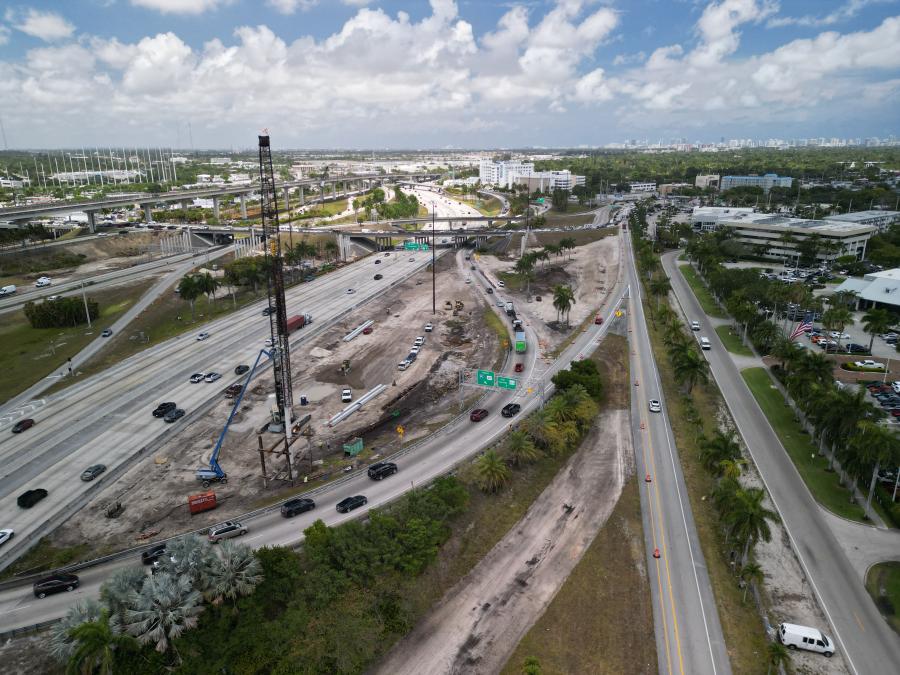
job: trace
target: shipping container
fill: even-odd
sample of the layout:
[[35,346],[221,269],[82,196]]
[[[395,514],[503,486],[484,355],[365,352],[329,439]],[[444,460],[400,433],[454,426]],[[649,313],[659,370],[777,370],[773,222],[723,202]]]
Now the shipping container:
[[217,504],[215,493],[212,491],[189,496],[188,501],[190,512],[192,515],[216,508]]

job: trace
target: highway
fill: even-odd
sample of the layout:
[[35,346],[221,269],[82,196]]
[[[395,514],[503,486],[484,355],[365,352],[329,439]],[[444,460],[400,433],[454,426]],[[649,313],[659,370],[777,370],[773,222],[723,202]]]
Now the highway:
[[863,675],[896,672],[900,663],[900,639],[886,624],[825,520],[823,512],[809,491],[715,331],[710,329],[700,306],[681,274],[676,269],[678,251],[662,255],[663,268],[671,281],[672,288],[688,320],[701,320],[707,327],[701,332],[711,341],[712,349],[703,353],[770,496],[777,509],[795,552],[830,624],[832,636],[853,672]]
[[[366,510],[387,504],[412,488],[429,482],[498,440],[508,429],[510,421],[499,415],[500,407],[514,400],[522,404],[520,418],[541,404],[538,378],[548,384],[553,374],[577,358],[583,358],[594,349],[611,323],[607,321],[601,326],[591,325],[555,362],[546,363],[538,357],[534,335],[526,324],[531,346],[525,357],[525,372],[519,376],[530,391],[520,386],[514,393],[501,390],[490,391],[478,405],[491,411],[489,417],[480,423],[469,422],[467,412],[424,441],[406,448],[397,462],[400,468],[399,474],[380,482],[373,482],[361,471],[314,491],[317,509],[292,519],[283,519],[276,509],[243,521],[250,531],[243,541],[255,547],[270,545],[294,545],[302,541],[302,531],[320,517],[327,525],[335,525],[365,515]],[[61,616],[69,605],[79,599],[98,596],[100,584],[116,569],[124,565],[140,565],[139,556],[135,555],[78,571],[83,583],[76,591],[36,601],[28,584],[0,591],[0,632],[31,625]],[[199,344],[192,343],[175,346],[179,356],[192,362],[191,366],[179,367],[177,375],[170,376],[168,383],[177,400],[199,386],[186,384],[186,375],[206,362],[198,360]],[[348,514],[338,514],[334,508],[337,501],[353,494],[365,494],[369,501],[368,506]],[[134,406],[139,410],[134,422],[148,426],[161,421],[151,419],[149,412],[160,397],[156,396]],[[78,472],[92,461],[82,445],[83,461],[65,470],[64,485],[78,487]],[[406,263],[406,253],[402,261],[386,267],[395,275],[419,267],[431,254],[420,254],[415,263]],[[626,288],[619,282],[603,305],[608,316],[624,295]],[[317,295],[333,305],[339,302],[334,289],[319,289]],[[210,343],[222,328],[212,324]],[[514,362],[511,358],[507,364],[507,373],[511,373]],[[248,358],[255,346],[244,346]],[[371,268],[364,266],[365,275],[370,277]],[[237,331],[243,335],[249,329],[245,326]],[[299,306],[295,297],[288,304]],[[218,395],[223,385],[213,387]],[[221,347],[206,352],[222,352]],[[300,303],[305,311],[311,305]],[[187,336],[185,342],[191,342],[193,336]],[[550,383],[545,393],[553,391]],[[139,384],[140,378],[135,376],[134,383]],[[233,358],[226,365],[233,367]],[[314,284],[306,284],[304,291]],[[487,302],[494,296],[485,296]],[[224,363],[221,372],[226,372]]]
[[[725,675],[732,672],[703,553],[700,546],[655,360],[651,347],[629,235],[624,232],[627,282],[632,291],[628,300],[631,358],[632,400],[632,428],[638,477],[641,482],[641,501],[648,575],[652,595],[658,664],[660,673]],[[662,413],[649,412],[649,399],[659,400],[662,404]],[[658,549],[659,559],[652,555]]]

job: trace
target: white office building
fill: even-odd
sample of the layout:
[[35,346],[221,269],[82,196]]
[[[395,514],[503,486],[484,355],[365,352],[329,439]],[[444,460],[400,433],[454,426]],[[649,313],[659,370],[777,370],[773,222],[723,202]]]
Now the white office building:
[[[750,209],[730,209],[730,214],[722,213],[691,216],[695,229],[709,231],[724,228],[733,230],[736,240],[746,245],[748,252],[760,257],[783,261],[787,264],[794,264],[800,256],[797,244],[815,235],[821,243],[816,257],[819,261],[828,262],[842,256],[853,255],[858,261],[865,257],[866,243],[877,230],[876,226],[825,220],[809,220],[755,212]],[[706,208],[695,211],[712,211]]]
[[508,188],[524,179],[534,175],[534,164],[530,162],[509,161],[495,162],[487,158],[482,158],[479,167],[479,179],[482,184],[499,186]]
[[791,188],[793,180],[791,177],[777,176],[779,175],[771,173],[760,176],[756,175],[742,176],[733,176],[727,175],[722,177],[719,189],[723,192],[730,189],[740,187],[758,187],[763,189],[764,193],[768,193],[772,187]]
[[900,267],[867,274],[861,279],[857,278],[848,278],[835,290],[839,293],[841,292],[854,293],[856,301],[855,310],[874,307],[881,307],[894,311],[900,310]]
[[856,212],[827,216],[823,219],[830,221],[843,222],[864,225],[871,225],[877,228],[879,232],[883,232],[890,228],[893,224],[900,223],[900,212],[896,211],[874,210],[865,210]]
[[695,178],[695,187],[703,189],[712,187],[713,188],[718,188],[720,180],[720,175],[716,174],[712,174],[710,175],[697,175]]
[[538,192],[549,193],[555,190],[566,190],[570,192],[576,187],[585,185],[585,176],[573,174],[567,170],[551,171],[536,172],[532,176],[517,178],[513,181],[516,184],[524,184],[530,193]]
[[700,232],[710,232],[716,230],[720,221],[733,217],[738,214],[753,213],[754,209],[751,207],[696,207],[692,210],[691,221],[693,229]]
[[654,182],[633,182],[629,184],[630,192],[634,193],[643,192],[654,192],[657,188],[657,184]]

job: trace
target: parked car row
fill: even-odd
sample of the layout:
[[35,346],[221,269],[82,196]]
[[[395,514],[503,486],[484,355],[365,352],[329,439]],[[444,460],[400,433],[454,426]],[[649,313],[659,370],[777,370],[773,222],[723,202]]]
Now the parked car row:
[[[420,335],[415,338],[414,344],[410,349],[408,354],[398,365],[398,370],[406,370],[416,359],[419,352],[424,346],[426,339],[424,335]],[[433,325],[429,323],[425,325],[425,332],[431,332],[433,329]]]

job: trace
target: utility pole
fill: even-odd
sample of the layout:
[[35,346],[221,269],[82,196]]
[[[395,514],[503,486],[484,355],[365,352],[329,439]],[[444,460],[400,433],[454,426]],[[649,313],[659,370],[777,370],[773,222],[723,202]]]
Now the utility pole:
[[89,328],[93,327],[92,326],[89,311],[89,307],[86,298],[84,284],[83,280],[81,283],[81,287],[86,316]]
[[436,259],[435,248],[435,230],[436,208],[436,203],[432,201],[432,273],[433,307],[433,315],[436,314],[436,280],[435,263]]

